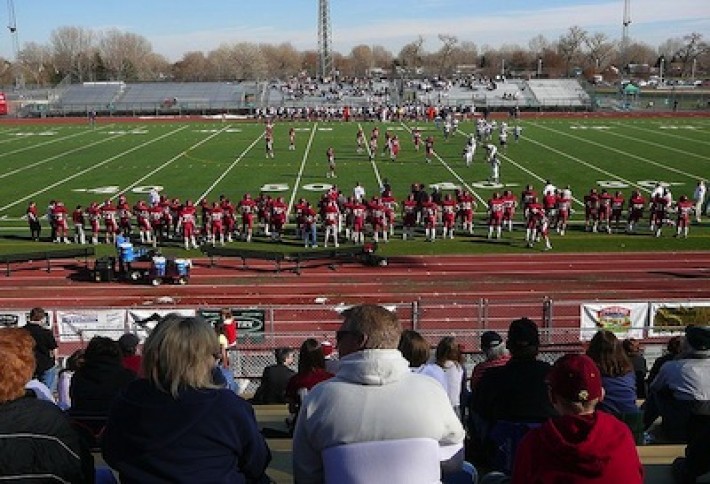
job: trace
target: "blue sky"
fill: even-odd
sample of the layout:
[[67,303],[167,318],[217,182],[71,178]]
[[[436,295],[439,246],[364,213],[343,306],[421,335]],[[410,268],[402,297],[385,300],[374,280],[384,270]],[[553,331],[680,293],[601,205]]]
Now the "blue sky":
[[[315,49],[317,44],[317,0],[139,0],[14,0],[20,45],[29,41],[48,43],[52,30],[64,26],[78,26],[99,30],[113,27],[142,35],[150,41],[154,50],[174,61],[190,50],[210,51],[223,43],[246,41],[273,43],[290,42],[298,49]],[[573,25],[579,25],[591,32],[603,32],[614,38],[620,38],[624,0],[330,0],[334,49],[346,55],[357,44],[383,45],[396,55],[402,46],[421,35],[426,39],[426,50],[436,50],[439,45],[437,34],[444,33],[456,35],[461,41],[468,40],[480,45],[527,44],[529,39],[541,33],[553,41]],[[679,37],[694,31],[703,33],[706,40],[710,40],[710,0],[632,0],[631,37],[655,46],[670,37]],[[0,56],[13,57],[9,29],[3,28],[0,37]],[[9,16],[5,1],[0,5],[0,21],[5,27]]]

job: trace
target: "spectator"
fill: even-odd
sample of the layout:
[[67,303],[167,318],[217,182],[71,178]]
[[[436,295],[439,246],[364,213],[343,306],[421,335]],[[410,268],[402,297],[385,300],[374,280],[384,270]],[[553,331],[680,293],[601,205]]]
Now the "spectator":
[[628,338],[623,341],[623,346],[624,350],[631,361],[636,377],[636,390],[637,398],[642,399],[646,398],[646,394],[647,394],[645,382],[648,371],[646,360],[641,349],[640,342],[636,339],[632,338]]
[[540,427],[529,432],[520,443],[513,468],[512,483],[547,482],[583,483],[607,483],[614,482],[630,484],[643,482],[643,469],[634,443],[628,428],[612,416],[594,409],[604,396],[600,372],[592,360],[585,355],[565,355],[556,362],[549,374],[549,398],[560,416],[551,418]]
[[430,346],[421,334],[413,330],[404,330],[401,334],[398,345],[398,349],[409,363],[410,370],[415,373],[419,373],[433,378],[440,383],[443,389],[447,391],[447,379],[445,374],[443,368],[435,363],[429,363],[430,355]]
[[0,329],[0,482],[10,478],[14,482],[40,482],[39,476],[53,476],[57,481],[77,483],[88,481],[88,474],[93,473],[93,463],[90,455],[82,450],[79,439],[63,413],[56,405],[27,395],[25,391],[25,384],[32,378],[35,368],[33,349],[34,339],[23,329]]
[[56,350],[58,346],[51,330],[45,327],[46,313],[41,307],[35,307],[30,311],[29,322],[24,327],[31,335],[35,341],[34,352],[36,366],[34,376],[49,388],[50,390],[54,390],[56,381],[57,371],[55,363]]
[[84,361],[72,378],[69,389],[72,405],[69,411],[70,415],[79,417],[88,416],[107,416],[114,399],[123,388],[136,378],[136,374],[121,365],[121,352],[116,341],[104,336],[94,336],[88,344],[84,353]]
[[[294,477],[296,482],[323,482],[323,470],[322,451],[332,446],[361,442],[423,437],[433,439],[443,446],[460,446],[464,438],[464,431],[452,408],[445,392],[430,378],[412,373],[407,362],[396,348],[400,338],[401,326],[395,315],[382,307],[374,305],[363,305],[350,308],[342,313],[344,320],[337,334],[337,343],[341,358],[339,371],[335,377],[318,385],[305,397],[294,435],[293,448]],[[445,464],[459,471],[462,461],[462,451]]]
[[683,353],[679,358],[665,363],[650,386],[648,398],[644,405],[644,423],[647,429],[654,423],[658,416],[662,418],[659,438],[677,442],[688,442],[691,415],[707,418],[710,414],[710,326],[690,326],[686,327]]
[[289,379],[285,391],[285,398],[289,405],[289,411],[292,416],[290,428],[292,429],[301,406],[302,395],[308,392],[316,385],[321,382],[331,378],[335,375],[325,369],[325,360],[321,344],[313,338],[309,338],[302,343],[299,353],[298,372]]
[[261,383],[251,400],[252,404],[283,404],[287,403],[285,395],[287,385],[290,379],[296,373],[288,366],[293,364],[294,352],[292,348],[283,347],[281,348],[276,348],[274,352],[276,364],[265,367],[262,374]]
[[486,331],[481,336],[481,349],[486,360],[475,365],[471,375],[470,384],[472,392],[476,389],[478,383],[488,369],[503,366],[510,360],[510,354],[503,343],[503,339],[500,334],[495,331]]
[[601,373],[605,396],[599,403],[597,408],[620,417],[627,413],[639,413],[636,404],[636,376],[630,360],[622,347],[621,343],[611,331],[602,330],[597,332],[590,342],[586,354],[595,362]]
[[145,341],[143,355],[143,379],[134,380],[121,394],[112,407],[104,437],[103,455],[107,463],[119,473],[121,482],[269,482],[265,470],[271,458],[269,450],[258,429],[253,410],[249,404],[232,392],[213,384],[212,374],[218,343],[214,330],[200,317],[187,317],[171,314],[163,318]]
[[58,380],[58,391],[57,404],[64,410],[68,410],[71,406],[70,386],[74,374],[83,363],[84,357],[84,350],[82,349],[77,350],[68,357],[63,368],[59,373]]
[[444,370],[447,384],[446,389],[453,408],[457,415],[461,418],[460,400],[462,385],[464,378],[464,369],[462,363],[461,353],[454,337],[448,336],[441,339],[437,346],[435,355],[437,364]]
[[121,355],[121,362],[124,367],[132,371],[136,375],[140,375],[141,357],[137,352],[138,346],[140,342],[139,338],[134,333],[125,333],[118,339],[118,343]]
[[511,355],[510,360],[503,366],[488,369],[478,384],[472,399],[473,410],[490,424],[502,420],[516,422],[542,422],[557,414],[547,395],[546,377],[550,367],[548,363],[537,360],[539,349],[539,332],[536,324],[527,317],[512,321],[508,329],[507,347]]
[[683,346],[683,338],[680,336],[675,336],[670,338],[667,344],[666,353],[655,360],[649,373],[646,382],[648,387],[649,387],[657,375],[661,368],[666,362],[671,361],[678,357],[681,354]]

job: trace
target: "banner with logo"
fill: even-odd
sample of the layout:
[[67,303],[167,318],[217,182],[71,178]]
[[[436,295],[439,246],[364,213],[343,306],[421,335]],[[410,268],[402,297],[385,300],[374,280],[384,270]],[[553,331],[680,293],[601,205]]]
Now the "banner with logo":
[[648,319],[649,304],[645,302],[610,302],[608,303],[588,303],[581,305],[581,340],[590,340],[598,330],[607,330],[613,332],[619,339],[632,338],[644,338],[644,328]]
[[696,325],[710,326],[710,301],[689,301],[687,302],[667,302],[651,303],[650,314],[650,329],[649,336],[654,337],[665,337],[678,335],[682,335],[686,326],[691,324]]
[[[262,342],[264,339],[266,313],[264,309],[249,309],[231,308],[232,315],[237,325],[237,338],[239,342]],[[200,309],[199,314],[207,320],[212,323],[221,319],[221,309]]]
[[161,319],[168,314],[175,313],[184,316],[190,317],[195,316],[196,311],[192,309],[129,309],[127,312],[128,331],[135,333],[141,340],[144,340],[157,323]]
[[[0,310],[0,328],[13,328],[25,326],[29,320],[29,311],[5,310]],[[47,311],[46,314],[45,327],[51,330],[53,320],[51,311]]]
[[107,310],[94,310],[56,311],[56,321],[59,328],[59,342],[81,342],[85,344],[94,336],[98,335],[118,339],[125,331],[125,323],[126,311],[122,309]]

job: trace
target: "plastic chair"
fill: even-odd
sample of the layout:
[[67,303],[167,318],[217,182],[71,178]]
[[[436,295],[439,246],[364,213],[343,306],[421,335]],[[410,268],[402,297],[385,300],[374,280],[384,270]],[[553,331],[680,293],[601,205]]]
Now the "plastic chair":
[[329,448],[323,451],[324,475],[326,484],[392,484],[396,483],[419,484],[441,483],[439,442],[428,438],[403,439],[352,443]]

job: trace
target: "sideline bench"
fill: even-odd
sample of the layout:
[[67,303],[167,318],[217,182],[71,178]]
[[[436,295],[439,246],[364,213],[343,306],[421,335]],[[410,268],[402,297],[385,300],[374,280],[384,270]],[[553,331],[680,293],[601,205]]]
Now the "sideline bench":
[[46,271],[50,273],[51,267],[51,260],[56,259],[67,259],[83,257],[85,266],[88,266],[88,257],[95,255],[95,250],[93,246],[79,248],[63,249],[18,253],[0,255],[0,263],[6,264],[6,276],[10,276],[11,272],[11,264],[14,263],[38,261],[46,260]]
[[367,244],[363,246],[354,246],[335,248],[312,249],[307,251],[284,252],[224,247],[202,246],[203,253],[210,258],[210,267],[215,267],[215,258],[222,257],[242,259],[242,269],[248,269],[247,260],[250,259],[272,261],[275,265],[275,272],[283,270],[282,264],[287,263],[295,264],[287,269],[300,275],[304,262],[317,261],[329,262],[330,269],[335,269],[335,264],[339,262],[358,262],[369,265],[386,265],[386,259],[375,255],[376,246]]

